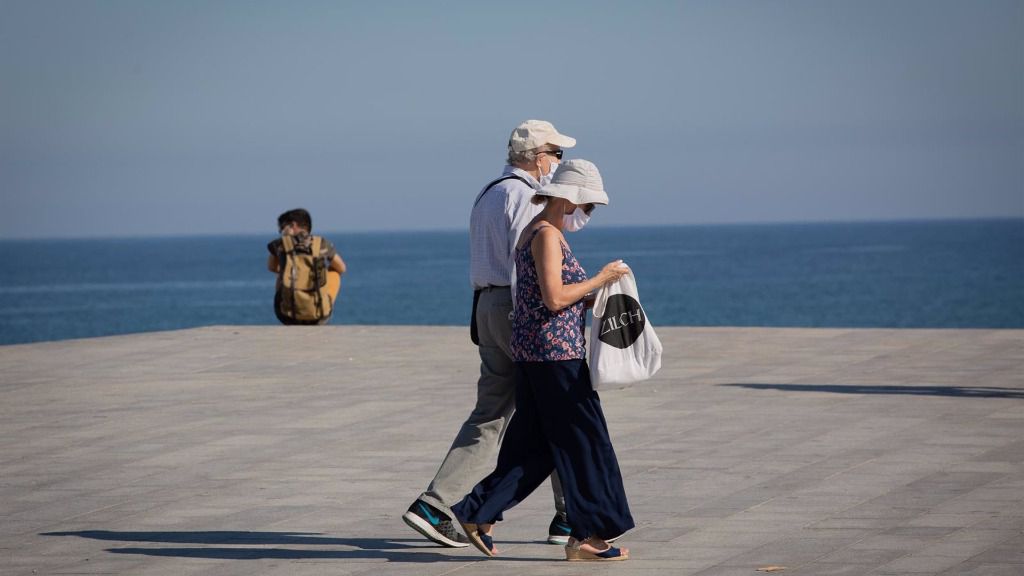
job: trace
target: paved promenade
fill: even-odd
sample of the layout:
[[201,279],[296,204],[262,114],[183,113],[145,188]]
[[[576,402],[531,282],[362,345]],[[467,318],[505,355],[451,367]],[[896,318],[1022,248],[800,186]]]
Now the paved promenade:
[[553,510],[547,486],[509,514],[495,531],[503,557],[488,560],[473,549],[451,550],[433,546],[405,526],[400,515],[427,483],[473,401],[477,359],[463,327],[333,327],[320,328],[221,327],[0,348],[0,574],[239,575],[646,575],[755,576],[762,574],[882,576],[886,575],[1017,576],[1024,574],[1024,331],[941,331],[659,328],[666,359],[655,380],[601,393],[638,528],[621,540],[635,556],[631,561],[601,566],[566,563],[561,548],[542,543]]

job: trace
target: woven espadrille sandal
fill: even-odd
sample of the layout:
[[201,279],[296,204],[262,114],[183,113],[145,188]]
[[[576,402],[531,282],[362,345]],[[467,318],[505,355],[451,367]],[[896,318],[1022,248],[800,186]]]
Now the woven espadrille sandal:
[[[581,541],[571,538],[569,542],[565,547],[566,557],[567,561],[623,561],[629,559],[629,554],[628,549],[618,548],[600,540],[595,540],[605,546],[601,547],[594,543],[595,539],[588,538]],[[593,552],[589,551],[582,548],[584,544],[601,551]]]

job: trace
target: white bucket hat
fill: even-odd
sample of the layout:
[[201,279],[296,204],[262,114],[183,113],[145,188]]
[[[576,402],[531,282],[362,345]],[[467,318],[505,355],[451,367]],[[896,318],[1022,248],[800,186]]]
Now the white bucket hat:
[[516,127],[511,134],[508,146],[510,150],[517,153],[535,149],[548,144],[557,146],[561,148],[570,148],[576,145],[576,139],[559,133],[550,122],[539,120],[527,120]]
[[559,163],[551,182],[535,193],[540,195],[563,198],[577,205],[592,204],[608,205],[609,200],[605,191],[602,178],[597,168],[592,162],[581,159],[570,159]]

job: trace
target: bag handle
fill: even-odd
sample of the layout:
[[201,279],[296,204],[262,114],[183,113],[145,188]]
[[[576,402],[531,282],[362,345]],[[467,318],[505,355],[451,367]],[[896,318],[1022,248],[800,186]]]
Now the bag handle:
[[326,275],[320,253],[322,244],[322,239],[318,236],[313,236],[312,241],[312,258],[314,282],[314,299],[316,307],[317,318],[321,319],[326,316],[323,295],[323,287],[326,286]]

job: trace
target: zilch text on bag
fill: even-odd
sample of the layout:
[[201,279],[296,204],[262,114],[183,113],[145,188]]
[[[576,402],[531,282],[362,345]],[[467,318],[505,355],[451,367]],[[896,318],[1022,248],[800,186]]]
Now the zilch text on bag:
[[604,315],[601,319],[599,337],[600,341],[620,349],[628,348],[638,339],[643,332],[646,324],[646,320],[642,308],[637,300],[625,294],[614,294],[608,298]]

